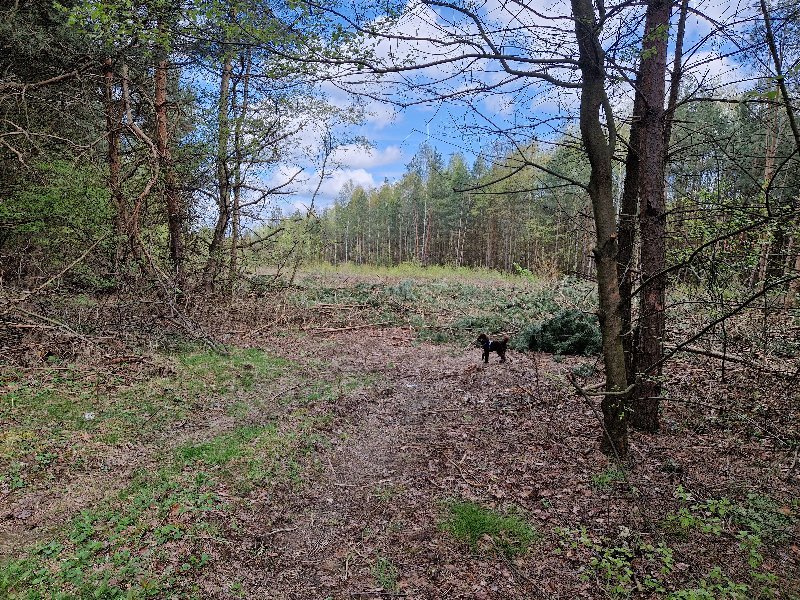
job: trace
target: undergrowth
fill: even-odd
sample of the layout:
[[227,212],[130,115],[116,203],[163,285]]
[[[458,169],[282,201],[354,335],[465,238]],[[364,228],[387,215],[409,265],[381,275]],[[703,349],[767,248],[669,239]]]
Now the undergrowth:
[[[67,469],[90,468],[83,461],[116,443],[154,444],[143,439],[174,421],[205,411],[209,404],[228,408],[235,424],[224,429],[204,428],[172,448],[168,438],[156,438],[154,451],[128,484],[46,533],[31,547],[14,549],[13,557],[0,562],[0,598],[23,599],[201,597],[198,585],[206,569],[221,559],[217,540],[224,540],[229,517],[254,489],[273,486],[300,491],[320,465],[316,452],[329,446],[328,429],[333,418],[316,403],[329,403],[369,382],[369,378],[343,377],[327,380],[296,372],[295,364],[257,350],[232,350],[227,355],[195,350],[165,358],[165,368],[126,379],[113,377],[102,383],[74,365],[15,376],[15,385],[3,397],[2,418],[13,425],[0,438],[4,472],[0,481],[0,493],[25,493],[28,486],[56,485]],[[261,390],[290,374],[300,385],[279,417],[265,417]]]
[[[308,318],[323,319],[327,325],[347,326],[353,322],[415,327],[419,339],[436,343],[469,344],[481,333],[510,335],[512,348],[527,349],[530,335],[517,335],[535,321],[547,318],[566,308],[587,311],[594,310],[595,288],[589,283],[566,278],[558,282],[540,280],[533,277],[512,276],[463,270],[449,271],[445,268],[429,268],[422,277],[411,267],[394,269],[352,269],[339,272],[342,281],[310,276],[303,279],[299,287],[288,295],[289,302],[306,312]],[[344,275],[352,272],[358,275],[358,279],[351,281]],[[376,281],[370,278],[371,274],[384,278]]]
[[118,447],[145,434],[159,431],[173,422],[185,419],[194,411],[202,409],[210,396],[233,394],[276,379],[294,368],[290,362],[257,350],[232,350],[228,355],[195,350],[170,357],[158,357],[154,371],[107,373],[101,368],[53,362],[36,371],[7,370],[2,373],[6,386],[0,397],[0,421],[5,425],[0,434],[0,490],[20,488],[34,481],[53,479],[57,471],[85,469],[109,447]]
[[[783,589],[790,575],[775,569],[776,564],[767,562],[763,554],[767,545],[786,544],[796,521],[792,510],[763,495],[751,494],[736,502],[726,497],[698,500],[679,486],[676,490],[677,509],[667,514],[659,534],[645,536],[622,527],[616,538],[593,535],[584,527],[577,529],[557,528],[558,547],[554,552],[577,552],[583,556],[583,580],[598,580],[609,598],[628,598],[642,594],[652,594],[672,600],[711,600],[719,598],[744,599],[756,598],[796,597],[797,590]],[[715,555],[705,556],[700,538],[714,540]],[[724,555],[728,557],[723,563],[719,557]]]

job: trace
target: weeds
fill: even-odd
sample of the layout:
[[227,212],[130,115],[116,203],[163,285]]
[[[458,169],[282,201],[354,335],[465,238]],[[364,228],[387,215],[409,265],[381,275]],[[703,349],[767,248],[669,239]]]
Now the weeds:
[[[647,541],[623,527],[617,539],[594,537],[584,528],[576,530],[558,529],[560,552],[565,549],[590,551],[583,579],[587,581],[593,577],[601,581],[606,594],[612,598],[628,598],[637,591],[654,594],[674,600],[698,600],[722,598],[773,598],[779,595],[778,576],[767,568],[763,554],[764,542],[762,535],[769,535],[771,540],[786,539],[794,524],[793,519],[782,512],[774,501],[763,496],[750,495],[742,502],[735,502],[726,498],[698,500],[679,486],[674,493],[679,504],[678,511],[668,514],[663,524],[668,533],[681,539],[697,534],[719,538],[718,545],[728,543],[730,560],[735,559],[746,566],[735,578],[725,572],[721,565],[714,565],[701,576],[690,577],[689,563],[694,557],[682,555],[668,543],[669,537],[656,543]],[[676,570],[680,562],[682,570]]]
[[210,352],[191,352],[173,357],[164,369],[172,375],[142,378],[127,382],[122,377],[89,371],[73,365],[47,368],[33,375],[7,374],[12,381],[0,398],[0,419],[6,426],[0,433],[0,488],[17,489],[27,482],[45,478],[57,468],[79,469],[91,456],[103,453],[104,446],[117,446],[148,432],[161,430],[171,422],[185,418],[212,394],[228,394],[237,389],[248,390],[256,384],[273,380],[294,367],[288,361],[270,356],[259,350],[235,350],[226,356]]
[[[329,280],[308,276],[303,281],[304,287],[290,294],[288,298],[294,305],[308,311],[323,311],[327,321],[339,317],[343,326],[358,316],[358,321],[411,326],[417,329],[419,339],[424,341],[465,345],[473,341],[479,333],[510,335],[512,349],[527,349],[529,336],[522,340],[514,335],[534,319],[547,318],[563,307],[576,307],[585,311],[593,310],[593,293],[587,284],[566,279],[557,285],[529,277],[519,277],[464,269],[426,268],[405,265],[398,268],[380,269],[357,269],[361,282],[341,287],[330,286]],[[369,277],[382,277],[383,283],[368,283]],[[350,273],[355,267],[344,266],[339,275]],[[341,307],[340,311],[333,311],[333,307]],[[402,278],[394,283],[394,277]]]
[[529,547],[537,538],[536,530],[519,515],[513,512],[509,513],[500,513],[471,502],[451,502],[447,507],[449,515],[441,524],[441,528],[460,540],[468,543],[473,550],[477,549],[480,541],[489,541],[493,549],[508,557],[525,553]]
[[[10,598],[89,598],[144,598],[157,596],[165,590],[176,591],[185,588],[193,572],[202,570],[213,558],[198,548],[198,535],[207,524],[203,515],[208,510],[223,506],[207,481],[171,470],[163,470],[153,474],[141,474],[107,506],[83,511],[73,519],[60,537],[31,548],[23,558],[0,563],[0,596]],[[174,550],[165,562],[156,551],[161,547]]]
[[611,488],[614,483],[626,480],[625,479],[625,473],[621,468],[615,465],[611,465],[600,473],[591,476],[591,486],[599,490],[603,490]]
[[372,574],[375,579],[377,584],[384,590],[392,593],[398,589],[398,582],[399,570],[397,566],[392,562],[390,558],[380,555],[378,555],[372,567]]

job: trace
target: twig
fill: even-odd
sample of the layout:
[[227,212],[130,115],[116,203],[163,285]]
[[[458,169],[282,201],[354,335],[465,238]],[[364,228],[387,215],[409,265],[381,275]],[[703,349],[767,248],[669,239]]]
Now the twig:
[[624,396],[630,393],[636,387],[636,383],[629,385],[625,390],[619,391],[593,391],[606,386],[605,382],[599,384],[595,384],[586,388],[582,388],[574,379],[571,375],[568,378],[580,395],[587,396]]
[[33,290],[27,291],[23,297],[11,301],[10,300],[2,314],[6,314],[12,309],[14,305],[19,303],[27,299],[41,291],[51,283],[62,276],[70,270],[77,264],[83,260],[94,248],[108,237],[106,234],[97,240],[78,257],[70,263],[58,273],[52,276],[43,283]]
[[305,384],[304,383],[300,383],[283,390],[274,395],[270,400],[270,401],[274,401],[281,397],[298,388]]
[[351,330],[384,326],[392,324],[388,322],[381,322],[379,323],[372,323],[368,324],[358,325],[336,328],[320,328],[318,329],[312,328],[302,330],[306,332],[317,333],[332,333]]
[[164,300],[179,320],[173,320],[190,335],[199,338],[213,351],[226,356],[229,354],[224,346],[216,341],[177,307],[173,299],[171,298],[172,294],[168,286],[173,284],[169,277],[159,268],[152,256],[140,239],[141,250],[147,258],[151,268],[161,279],[156,277],[164,292]]
[[585,391],[575,380],[573,375],[571,373],[567,378],[592,411],[596,419],[600,424],[614,454],[617,463],[623,474],[624,479],[627,483],[627,473],[622,466],[622,461],[612,437],[605,424],[604,420],[590,400],[590,394]]
[[456,468],[460,474],[463,480],[470,485],[477,488],[481,488],[481,485],[467,478],[460,466],[456,462],[449,458],[446,458],[447,462],[448,462]]
[[408,413],[410,415],[421,415],[432,414],[445,413],[458,412],[462,412],[466,409],[463,406],[458,408],[446,409],[435,409],[416,411]]
[[272,530],[264,535],[264,537],[268,536],[272,536],[277,534],[280,533],[290,532],[299,529],[299,526],[294,526],[296,527],[282,528]]
[[93,340],[75,331],[64,323],[53,318],[38,314],[16,306],[14,310],[30,317],[44,321],[52,324],[72,335],[94,345],[95,343]]
[[[754,361],[737,355],[710,349],[705,349],[695,346],[683,346],[678,350],[719,359],[725,361],[738,363],[778,375],[786,375],[785,371],[775,369],[765,364]],[[676,346],[667,345],[664,350],[675,350]]]

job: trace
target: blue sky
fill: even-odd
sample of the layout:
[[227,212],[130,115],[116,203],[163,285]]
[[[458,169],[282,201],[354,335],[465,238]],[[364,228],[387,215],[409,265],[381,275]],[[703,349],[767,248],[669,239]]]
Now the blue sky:
[[[446,158],[460,151],[470,165],[479,149],[492,145],[497,138],[489,135],[477,136],[470,134],[467,125],[484,124],[505,127],[530,119],[559,118],[558,127],[566,126],[578,105],[577,92],[560,90],[551,94],[545,87],[526,80],[524,84],[517,83],[501,88],[498,93],[472,99],[470,109],[463,103],[416,105],[399,111],[395,106],[372,99],[366,101],[366,119],[361,125],[339,130],[341,137],[365,137],[372,145],[371,149],[358,145],[346,145],[335,152],[315,202],[318,207],[328,206],[348,181],[367,187],[378,186],[386,179],[394,181],[401,177],[410,159],[425,140],[436,148]],[[741,70],[733,59],[723,55],[732,48],[729,41],[713,34],[714,23],[746,20],[754,14],[754,4],[738,0],[691,0],[690,5],[695,12],[688,21],[686,49],[688,62],[695,65],[693,72],[695,77],[720,93],[731,93],[731,82],[739,81]],[[435,11],[415,0],[408,0],[409,15],[393,33],[433,38],[451,30],[467,31],[470,26],[439,10]],[[407,78],[388,76],[379,84],[374,84],[360,76],[348,81],[361,81],[361,86],[327,84],[322,87],[332,104],[346,110],[352,100],[342,88],[369,89],[373,95],[388,98],[423,99],[425,94],[408,95]],[[431,51],[445,57],[447,53],[433,44],[409,42],[377,47],[379,54],[391,51],[394,55],[422,61]],[[480,7],[483,14],[497,23],[499,28],[505,25],[519,25],[519,14],[511,14],[508,6],[520,6],[504,0],[484,0]],[[298,195],[290,201],[297,208],[307,205],[310,195],[319,183],[320,174],[317,166],[305,160],[306,180],[297,187]],[[562,18],[558,26],[565,28],[563,16],[569,14],[568,0],[529,0],[524,4],[546,14]],[[501,82],[504,75],[494,64],[477,64],[470,72],[471,80],[491,84]],[[429,85],[439,78],[446,78],[453,66],[444,66],[433,69],[425,69],[412,77]],[[612,99],[616,112],[623,115],[630,105],[630,86],[622,85],[618,96]],[[441,91],[454,91],[467,84],[464,78],[443,81]],[[541,125],[534,130],[541,140],[553,139],[551,126]],[[547,36],[536,39],[526,38],[525,44],[538,44],[547,52]],[[305,130],[307,148],[313,148],[313,138],[318,132]]]

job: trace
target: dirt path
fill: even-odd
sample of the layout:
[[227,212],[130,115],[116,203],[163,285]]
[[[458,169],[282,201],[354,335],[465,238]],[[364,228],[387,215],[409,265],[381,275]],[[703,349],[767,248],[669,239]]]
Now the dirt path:
[[[255,598],[383,597],[392,593],[380,585],[382,565],[396,567],[396,593],[415,598],[551,597],[544,584],[530,576],[537,572],[535,552],[511,564],[490,549],[474,552],[439,529],[447,500],[467,498],[498,509],[513,504],[531,514],[543,514],[541,497],[560,497],[562,491],[542,456],[551,452],[574,451],[580,464],[585,453],[594,454],[593,445],[586,438],[571,448],[557,442],[567,430],[554,419],[563,406],[552,380],[538,380],[532,360],[512,353],[504,365],[493,355],[489,365],[481,363],[479,349],[458,350],[414,342],[408,330],[386,330],[341,334],[306,351],[331,362],[334,372],[374,376],[375,384],[346,397],[335,408],[338,440],[322,454],[320,473],[305,491],[290,498],[281,515],[266,514],[271,504],[269,494],[257,499],[247,521],[251,540],[243,540],[242,551],[230,556],[239,575],[248,570],[247,588]],[[572,405],[570,419],[591,418]],[[547,364],[550,374],[563,366]]]

